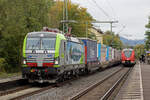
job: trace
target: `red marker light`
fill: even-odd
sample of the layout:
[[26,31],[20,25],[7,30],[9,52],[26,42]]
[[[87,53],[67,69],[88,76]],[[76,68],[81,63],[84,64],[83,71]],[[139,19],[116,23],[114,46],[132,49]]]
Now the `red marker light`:
[[45,72],[48,72],[46,68]]
[[31,72],[35,72],[34,68],[33,70],[32,68]]

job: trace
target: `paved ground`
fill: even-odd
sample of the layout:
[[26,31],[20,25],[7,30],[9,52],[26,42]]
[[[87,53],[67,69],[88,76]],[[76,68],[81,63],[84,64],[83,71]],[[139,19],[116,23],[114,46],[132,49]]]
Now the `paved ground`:
[[140,63],[138,62],[135,66],[134,68],[129,76],[129,77],[124,84],[120,91],[116,97],[116,100],[150,100],[150,65],[148,65],[144,63]]
[[116,97],[116,99],[114,100],[143,100],[143,93],[142,84],[141,69],[141,64],[138,62],[134,67],[128,78],[124,84],[120,91]]
[[150,100],[150,65],[145,64],[141,64],[142,76],[143,90],[143,92],[144,100]]

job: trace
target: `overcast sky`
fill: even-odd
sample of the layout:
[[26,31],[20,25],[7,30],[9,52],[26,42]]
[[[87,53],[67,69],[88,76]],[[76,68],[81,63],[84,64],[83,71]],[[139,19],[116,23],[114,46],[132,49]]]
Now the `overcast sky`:
[[[118,20],[119,22],[119,23],[112,25],[114,26],[113,30],[115,33],[119,33],[119,35],[125,37],[129,39],[142,39],[144,38],[145,30],[146,30],[145,25],[146,24],[148,23],[148,17],[150,14],[150,0],[72,0],[73,4],[74,3],[80,4],[80,6],[87,8],[88,11],[93,17],[94,18],[99,21],[114,20]],[[110,29],[110,25],[108,24],[97,24],[96,26],[101,28],[104,32],[105,31]],[[97,4],[94,3],[96,2]]]

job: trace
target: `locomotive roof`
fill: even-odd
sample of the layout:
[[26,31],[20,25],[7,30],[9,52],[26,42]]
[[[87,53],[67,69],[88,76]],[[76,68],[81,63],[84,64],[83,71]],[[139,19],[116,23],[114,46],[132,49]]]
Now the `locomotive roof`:
[[39,32],[31,32],[27,34],[27,36],[32,37],[46,37],[47,36],[56,37],[57,33],[58,34],[60,33],[50,32],[41,31]]
[[98,40],[94,40],[89,38],[82,37],[78,37],[78,39],[87,40],[96,41]]
[[75,37],[69,37],[68,40],[75,42],[79,42],[81,41],[77,38]]
[[127,49],[123,49],[123,51],[129,51],[127,50],[132,51],[134,50],[130,48],[125,48]]

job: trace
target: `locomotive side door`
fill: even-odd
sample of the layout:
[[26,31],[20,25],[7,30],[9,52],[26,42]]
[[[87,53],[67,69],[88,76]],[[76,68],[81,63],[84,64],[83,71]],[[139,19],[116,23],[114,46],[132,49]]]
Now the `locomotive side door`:
[[61,65],[65,65],[66,63],[65,59],[66,57],[66,52],[65,54],[66,50],[66,40],[61,40],[60,51],[60,63]]

